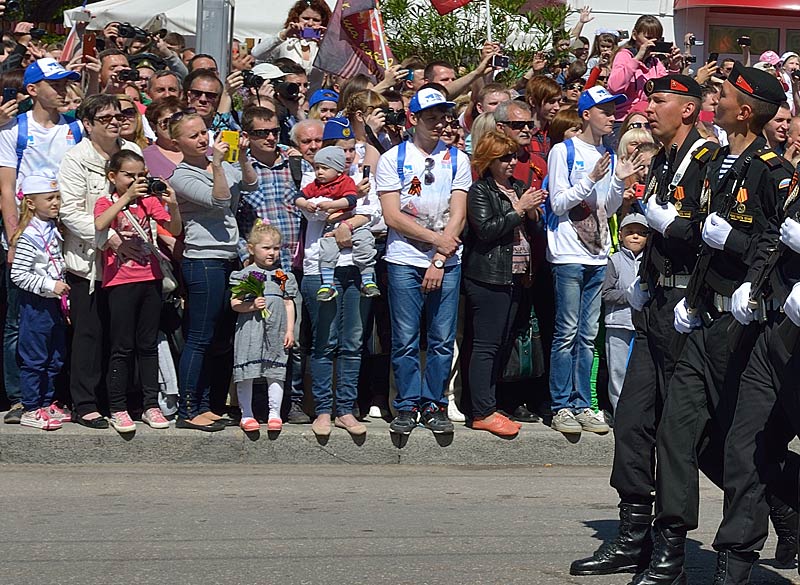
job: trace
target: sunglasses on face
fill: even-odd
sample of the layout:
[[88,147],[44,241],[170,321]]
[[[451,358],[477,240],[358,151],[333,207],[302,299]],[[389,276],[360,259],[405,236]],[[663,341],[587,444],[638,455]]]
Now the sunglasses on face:
[[510,127],[511,128],[518,131],[526,128],[531,129],[532,125],[532,121],[499,121],[497,122]]
[[636,122],[629,124],[628,129],[639,129],[643,128],[649,130],[650,130],[651,127],[649,123],[643,122]]
[[497,158],[500,162],[507,163],[517,160],[518,156],[516,152],[512,152]]
[[189,89],[187,92],[189,99],[198,100],[202,97],[211,102],[215,102],[220,94],[216,92],[196,90],[194,89]]
[[257,129],[249,131],[248,134],[250,137],[261,138],[265,138],[269,136],[273,136],[277,138],[279,136],[280,132],[279,128],[269,128],[267,129]]
[[110,124],[112,120],[114,120],[120,123],[126,121],[127,118],[121,113],[111,115],[113,114],[99,116],[94,117],[94,122],[104,125]]
[[136,116],[136,111],[135,107],[129,107],[121,110],[121,115],[128,119],[134,119]]
[[427,185],[431,185],[435,181],[435,177],[432,171],[435,165],[434,159],[430,158],[426,158],[425,161],[424,184]]
[[609,77],[610,76],[599,76],[596,78],[600,81],[607,81]]
[[582,90],[583,88],[583,84],[579,82],[577,82],[564,86],[564,89],[569,90]]

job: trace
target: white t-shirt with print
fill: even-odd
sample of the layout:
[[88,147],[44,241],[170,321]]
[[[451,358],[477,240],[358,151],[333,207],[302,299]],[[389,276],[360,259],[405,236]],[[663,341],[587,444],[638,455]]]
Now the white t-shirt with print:
[[[27,114],[28,132],[27,143],[17,175],[17,190],[23,178],[33,173],[41,174],[43,171],[54,176],[58,174],[61,162],[65,153],[77,144],[68,121],[62,115],[55,126],[48,128],[43,127],[33,119],[32,111]],[[15,121],[0,129],[0,167],[17,168],[17,152],[18,125]]]
[[[451,160],[451,148],[440,141],[429,156],[417,148],[411,141],[407,141],[402,183],[397,171],[399,145],[381,155],[375,176],[378,194],[400,190],[400,209],[414,218],[419,225],[434,231],[442,231],[449,220],[450,199],[453,190],[468,191],[472,183],[469,158],[463,152],[456,150],[456,162]],[[393,229],[389,229],[385,259],[392,263],[427,268],[437,250],[430,245],[409,239]],[[434,180],[430,185],[425,185],[426,159],[433,159],[432,171]],[[446,261],[447,266],[459,264],[463,247],[459,246],[457,253]],[[421,190],[419,194],[408,193],[416,182]],[[454,180],[452,167],[453,161],[457,165]]]

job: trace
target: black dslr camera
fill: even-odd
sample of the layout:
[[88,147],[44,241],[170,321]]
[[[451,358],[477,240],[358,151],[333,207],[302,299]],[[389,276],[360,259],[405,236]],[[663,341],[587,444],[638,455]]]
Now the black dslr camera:
[[153,195],[157,195],[159,196],[165,194],[167,191],[167,184],[159,178],[151,177],[147,177],[147,183],[148,193]]
[[132,82],[139,81],[140,79],[139,71],[136,69],[124,69],[117,74],[117,80],[127,82]]
[[287,100],[294,101],[298,101],[300,96],[300,88],[299,84],[291,82],[280,82],[275,84],[274,83],[275,90],[279,96]]
[[148,37],[147,31],[138,27],[134,26],[129,23],[122,23],[117,26],[118,29],[119,37],[124,38],[144,38]]
[[385,109],[385,125],[403,126],[405,125],[406,119],[405,112],[402,110]]
[[243,78],[243,84],[245,88],[251,88],[257,90],[262,86],[265,81],[263,77],[255,74],[250,70],[245,70],[242,72]]

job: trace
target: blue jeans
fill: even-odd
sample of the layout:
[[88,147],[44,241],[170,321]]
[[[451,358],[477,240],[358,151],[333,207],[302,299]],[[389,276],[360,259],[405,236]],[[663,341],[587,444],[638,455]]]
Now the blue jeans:
[[12,405],[21,402],[20,372],[17,362],[17,347],[19,332],[19,298],[20,288],[10,280],[10,263],[6,263],[4,273],[7,298],[6,316],[3,334],[3,371],[4,385],[7,398]]
[[55,298],[47,298],[25,291],[20,291],[20,335],[17,347],[19,363],[20,387],[24,389],[21,400],[26,411],[31,411],[52,405],[55,390],[54,380],[62,369],[66,347],[66,328],[60,307],[60,300]]
[[[457,321],[460,285],[461,266],[454,266],[445,268],[441,290],[424,294],[421,287],[426,268],[388,263],[389,303],[392,328],[392,362],[398,393],[393,403],[398,411],[422,410],[432,404],[446,408],[445,390],[452,363]],[[426,319],[427,333],[426,369],[423,377],[420,360],[420,324],[423,313]]]
[[316,293],[322,283],[321,275],[305,275],[301,285],[301,291],[310,316],[312,331],[312,342],[310,356],[310,365],[312,377],[312,389],[316,415],[333,413],[333,360],[337,356],[336,405],[337,417],[352,413],[357,396],[358,382],[364,326],[368,312],[369,301],[360,295],[360,271],[354,266],[336,267],[334,274],[334,284],[339,294],[333,301],[321,302],[316,301]]
[[553,414],[566,407],[578,412],[591,407],[591,390],[590,383],[594,342],[598,332],[601,306],[601,286],[604,279],[606,267],[577,264],[554,264],[552,268],[556,302],[555,329],[551,351],[550,386]]
[[230,296],[228,292],[228,280],[233,268],[233,262],[221,260],[183,258],[181,268],[187,291],[185,342],[179,365],[179,390],[178,417],[190,419],[211,409],[211,383],[218,380],[222,386],[226,377],[229,385],[233,362],[225,357],[231,355],[235,316],[230,306]]

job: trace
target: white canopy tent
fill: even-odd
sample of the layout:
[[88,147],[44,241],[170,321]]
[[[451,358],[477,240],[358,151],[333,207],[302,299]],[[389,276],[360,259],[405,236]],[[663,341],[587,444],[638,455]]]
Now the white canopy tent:
[[[92,17],[89,30],[99,30],[111,22],[127,22],[145,29],[153,31],[163,28],[189,36],[194,36],[196,31],[197,0],[103,0],[86,6]],[[239,39],[252,38],[258,39],[280,31],[288,13],[295,0],[236,0],[234,16],[234,36]],[[71,28],[74,24],[74,15],[84,9],[78,8],[64,11],[64,25]],[[333,10],[336,0],[326,0]]]

